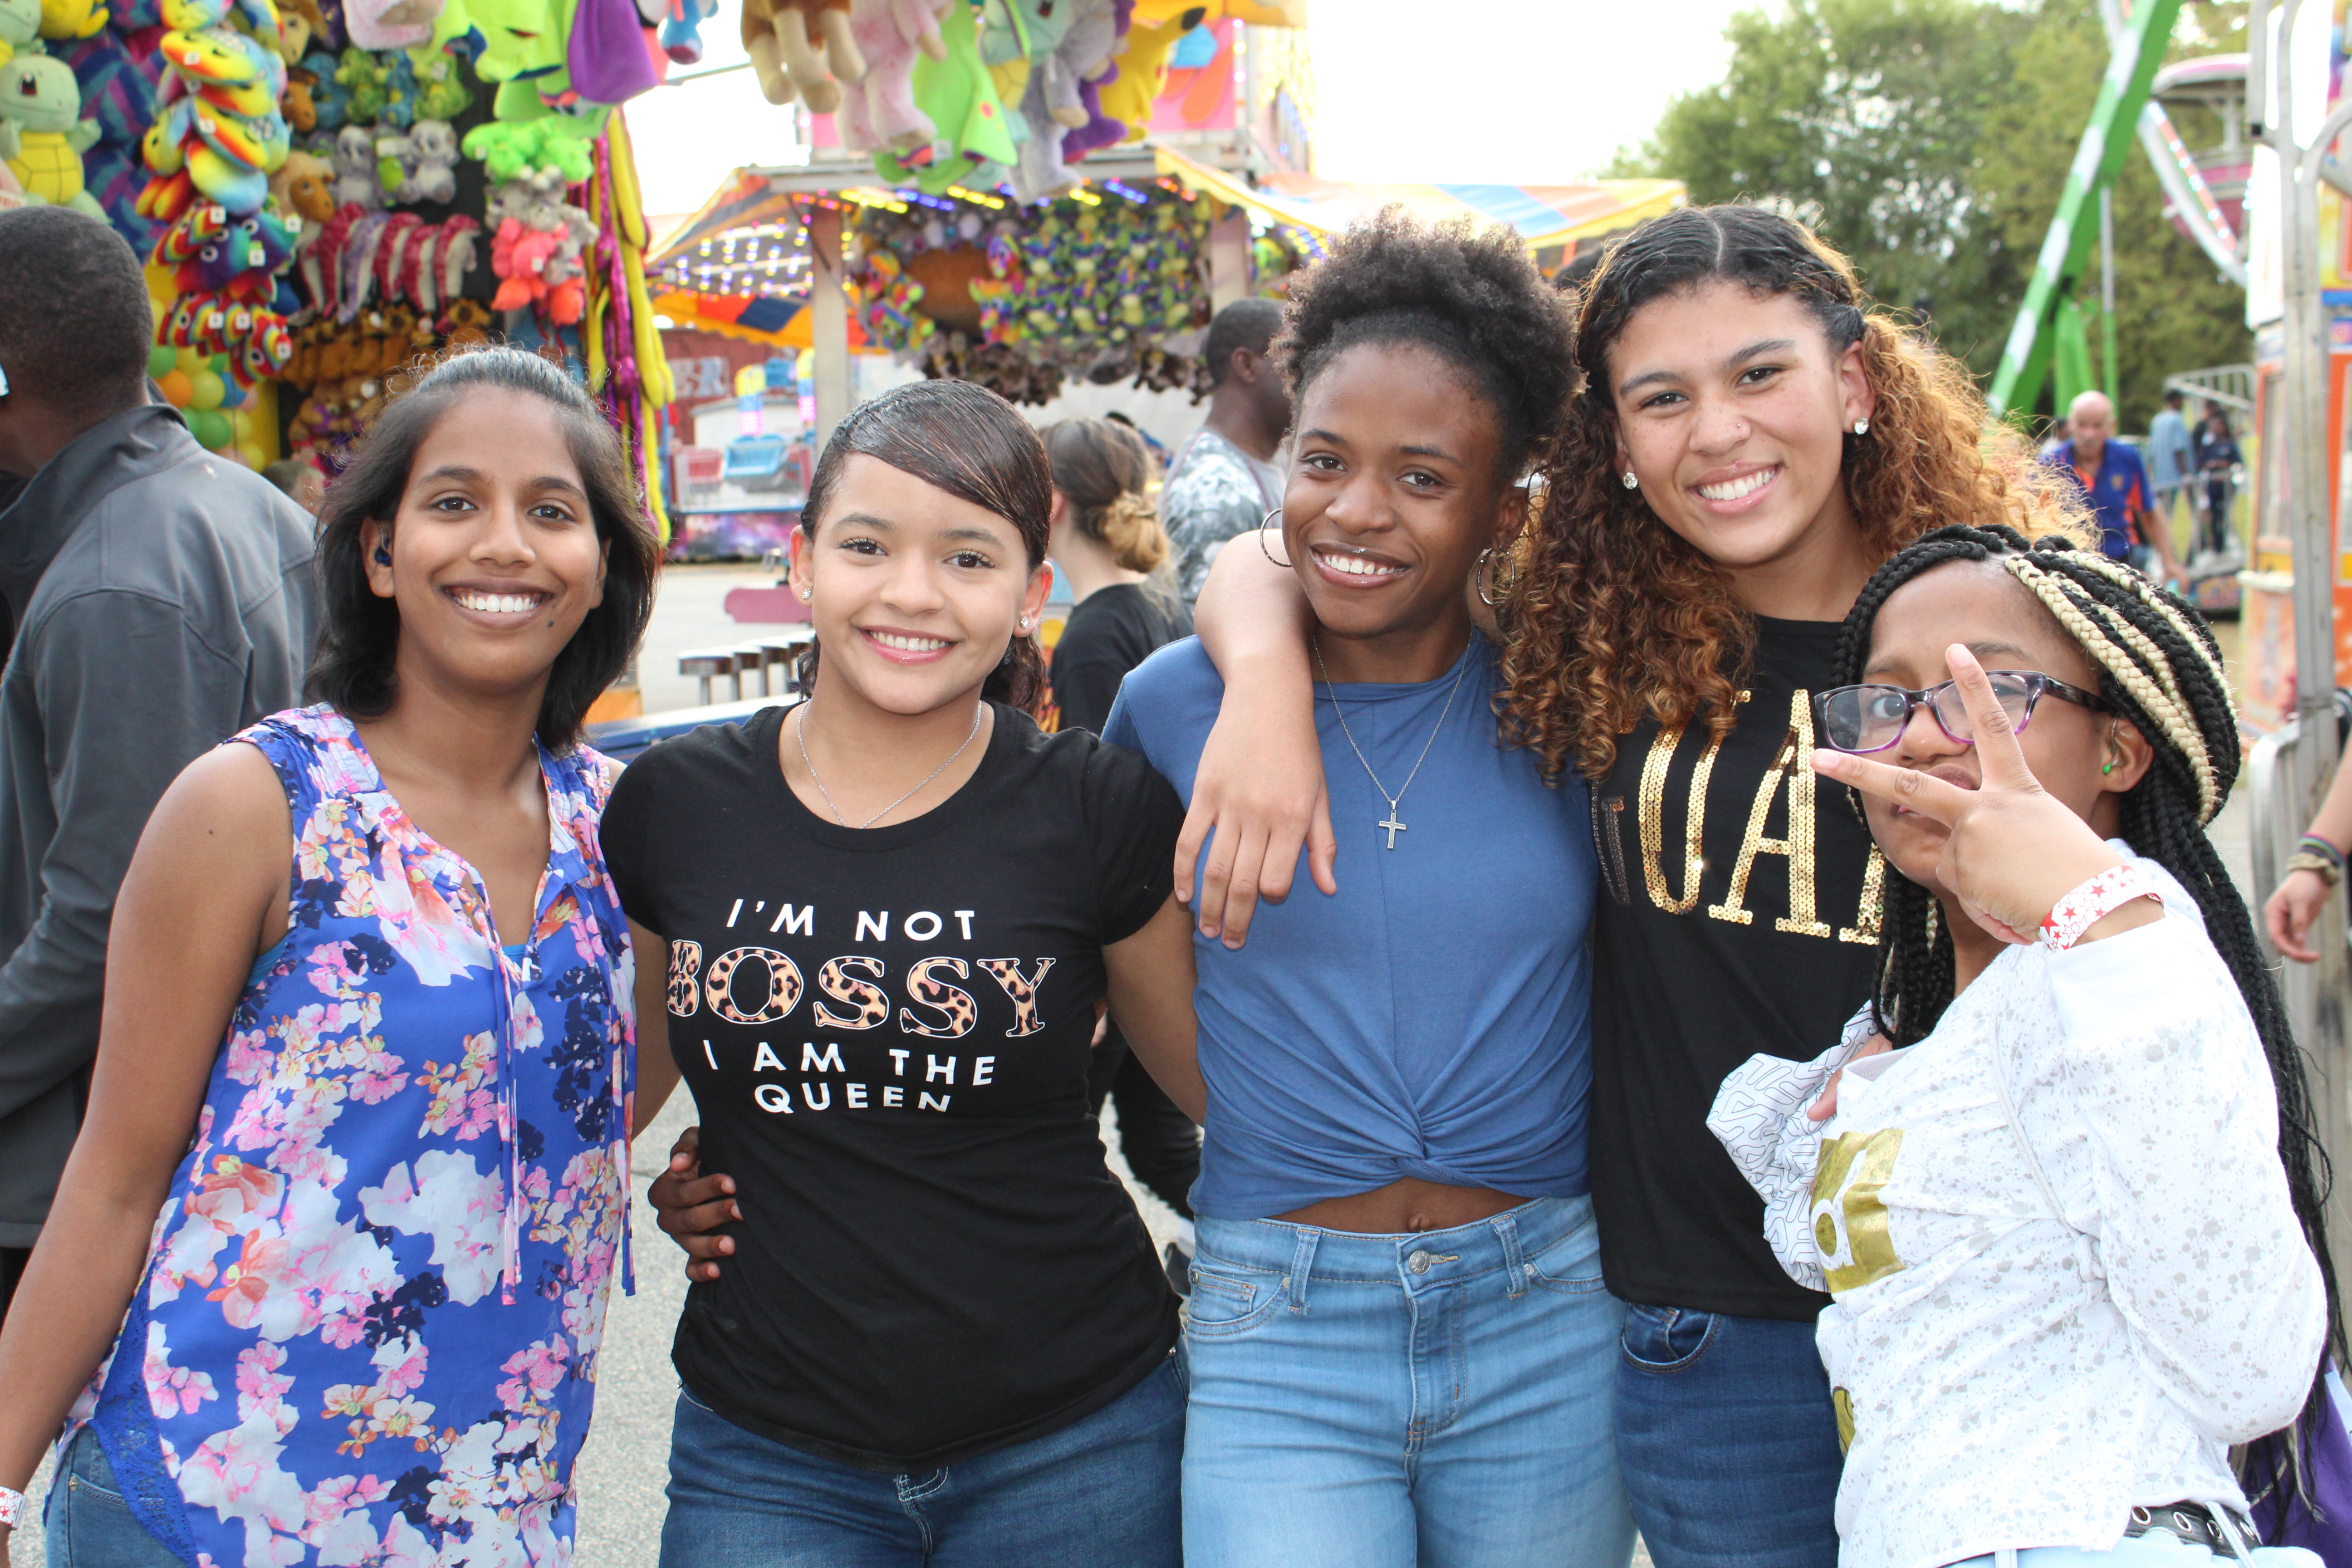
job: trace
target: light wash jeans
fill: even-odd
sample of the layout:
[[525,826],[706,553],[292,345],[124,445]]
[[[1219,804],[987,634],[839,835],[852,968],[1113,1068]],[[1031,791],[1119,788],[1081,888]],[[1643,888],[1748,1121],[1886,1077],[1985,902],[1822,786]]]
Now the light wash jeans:
[[179,1559],[154,1538],[129,1510],[94,1428],[85,1426],[73,1435],[55,1470],[43,1514],[46,1562],[53,1568],[180,1568]]
[[1630,1562],[1634,1532],[1616,1461],[1611,1411],[1622,1310],[1602,1286],[1590,1200],[1545,1198],[1470,1226],[1421,1234],[1368,1236],[1274,1222],[1201,1219],[1184,1342],[1190,1382],[1182,1497],[1186,1568],[1612,1568]]

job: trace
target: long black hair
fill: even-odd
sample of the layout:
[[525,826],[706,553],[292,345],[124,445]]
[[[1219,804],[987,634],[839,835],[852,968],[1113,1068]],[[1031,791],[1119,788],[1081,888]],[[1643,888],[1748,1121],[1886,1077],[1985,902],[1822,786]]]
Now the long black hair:
[[453,351],[392,401],[362,443],[350,468],[331,486],[320,508],[318,549],[322,591],[321,616],[305,694],[358,720],[387,712],[396,696],[396,657],[401,624],[396,603],[372,591],[365,557],[365,525],[394,521],[417,451],[433,429],[469,395],[487,389],[535,395],[553,409],[582,480],[597,536],[607,550],[604,595],[558,655],[541,700],[535,732],[554,752],[576,745],[590,706],[626,668],[649,619],[660,552],[616,435],[584,391],[562,368],[536,354],[503,344]]
[[[1019,533],[1032,571],[1046,560],[1053,485],[1047,454],[1038,433],[1001,396],[971,382],[932,380],[901,385],[855,409],[834,431],[816,465],[801,518],[801,529],[813,543],[849,458],[862,454],[1007,520]],[[1046,695],[1043,654],[1034,636],[1011,637],[1004,657],[983,686],[982,696],[1034,714]],[[820,652],[813,641],[798,669],[803,690],[813,689]]]
[[[2306,1069],[2244,902],[2204,828],[2226,801],[2240,767],[2237,717],[2218,643],[2195,608],[2126,566],[2053,536],[2032,545],[2008,527],[1952,526],[1929,534],[1895,556],[1870,579],[1843,624],[1833,684],[1858,682],[1868,659],[1874,618],[1890,594],[1927,571],[1958,560],[1993,563],[2022,584],[2101,668],[2100,694],[2149,742],[2154,761],[2144,779],[2120,798],[2120,835],[2137,852],[2164,867],[2196,900],[2209,938],[2236,982],[2263,1046],[2276,1088],[2279,1150],[2294,1208],[2326,1283],[2329,1346],[2342,1357],[2347,1340],[2323,1215],[2331,1171],[2314,1128]],[[1954,997],[1955,973],[1951,935],[1930,892],[1889,867],[1885,883],[1874,1021],[1895,1047],[1908,1046],[1930,1034]],[[2297,1479],[2290,1443],[2264,1441],[2246,1454],[2250,1488]],[[2324,1382],[2316,1380],[2298,1426],[2330,1418]]]

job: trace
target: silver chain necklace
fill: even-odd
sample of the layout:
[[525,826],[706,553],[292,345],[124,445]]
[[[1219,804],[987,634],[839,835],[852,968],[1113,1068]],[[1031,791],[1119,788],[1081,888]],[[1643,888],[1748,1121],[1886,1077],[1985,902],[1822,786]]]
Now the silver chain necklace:
[[1407,825],[1397,819],[1402,795],[1409,790],[1450,712],[1451,706],[1469,667],[1469,660],[1464,658],[1437,721],[1404,784],[1392,796],[1389,794],[1353,738],[1320,653],[1318,637],[1312,645],[1318,674],[1322,679],[1344,735],[1378,792],[1389,804],[1388,816],[1375,826],[1387,834],[1386,848],[1394,850],[1397,833],[1407,830]]
[[851,825],[833,799],[814,767],[805,742],[804,721],[810,703],[804,700],[799,706],[794,723],[795,736],[804,763],[823,799],[841,825],[862,830],[867,828],[919,792],[941,774],[962,754],[976,735],[985,710],[985,704],[976,704],[972,725],[964,741],[941,764],[910,789],[862,823]]

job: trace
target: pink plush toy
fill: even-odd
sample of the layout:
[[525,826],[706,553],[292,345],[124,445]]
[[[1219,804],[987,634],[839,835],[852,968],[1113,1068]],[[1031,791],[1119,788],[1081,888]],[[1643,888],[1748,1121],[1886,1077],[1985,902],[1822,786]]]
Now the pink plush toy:
[[863,79],[845,85],[840,125],[844,144],[854,151],[874,152],[887,148],[912,148],[934,140],[938,131],[929,118],[913,102],[911,75],[918,49],[935,59],[946,58],[947,47],[939,27],[938,13],[945,7],[936,0],[853,0],[851,20],[852,37],[867,67]]

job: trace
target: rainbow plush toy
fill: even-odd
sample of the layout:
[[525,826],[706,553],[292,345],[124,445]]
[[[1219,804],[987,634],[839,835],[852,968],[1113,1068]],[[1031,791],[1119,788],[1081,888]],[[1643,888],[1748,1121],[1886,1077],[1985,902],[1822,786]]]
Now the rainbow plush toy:
[[158,331],[164,344],[226,356],[232,375],[247,386],[284,366],[293,349],[275,274],[291,257],[292,234],[269,206],[269,178],[289,156],[291,133],[280,105],[288,79],[273,0],[162,0],[164,32],[158,47],[168,67],[158,94],[158,117],[142,142],[150,179],[137,204],[138,216],[170,226],[157,242],[153,260],[176,273],[183,292]]

